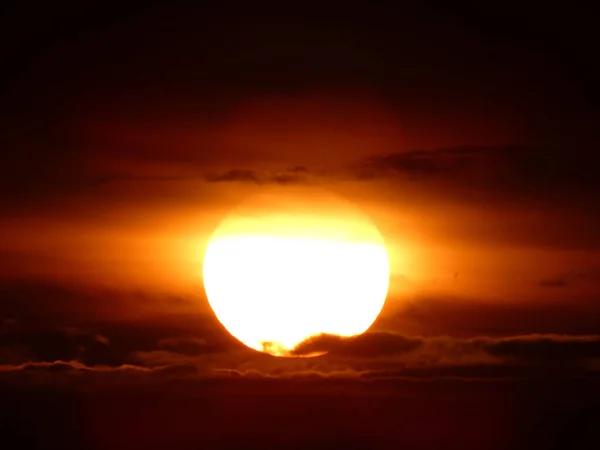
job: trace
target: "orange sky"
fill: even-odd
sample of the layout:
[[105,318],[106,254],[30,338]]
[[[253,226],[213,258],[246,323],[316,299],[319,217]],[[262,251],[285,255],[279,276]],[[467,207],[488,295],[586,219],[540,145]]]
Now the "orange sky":
[[[561,301],[595,297],[600,291],[600,264],[595,166],[594,154],[569,145],[570,130],[586,125],[574,112],[580,97],[568,97],[564,66],[530,47],[508,48],[495,41],[478,41],[442,15],[402,21],[404,28],[394,24],[396,53],[384,51],[385,29],[340,28],[305,30],[308,48],[280,24],[265,23],[265,35],[248,33],[242,45],[234,35],[222,36],[213,26],[199,31],[177,8],[170,12],[182,22],[176,29],[160,27],[163,16],[148,14],[125,26],[98,31],[74,43],[54,46],[17,82],[5,107],[11,112],[3,135],[12,151],[2,182],[3,216],[0,226],[1,277],[6,280],[20,278],[93,286],[102,284],[127,289],[200,292],[202,250],[210,234],[231,208],[266,186],[307,184],[325,187],[359,206],[370,216],[385,238],[393,267],[389,303],[401,305],[408,296],[435,295],[490,303]],[[141,37],[177,45],[181,52],[148,52]],[[427,36],[441,38],[464,59],[432,46]],[[204,45],[210,36],[219,36],[227,51],[214,51]],[[560,118],[561,105],[571,105],[572,119]],[[265,37],[275,29],[283,43]],[[546,73],[545,84],[529,82]],[[283,62],[294,56],[291,72]]]
[[[213,230],[228,211],[249,196],[274,183],[311,184],[329,189],[361,207],[382,230],[392,263],[391,302],[400,302],[403,295],[434,292],[484,301],[535,300],[597,294],[600,286],[597,281],[600,260],[597,250],[585,248],[586,233],[593,239],[585,220],[578,219],[579,209],[571,215],[544,201],[544,192],[530,194],[528,180],[511,166],[513,154],[503,153],[488,160],[486,155],[519,138],[518,128],[504,119],[496,122],[480,117],[467,125],[467,119],[427,115],[427,127],[414,126],[419,116],[408,119],[373,96],[350,92],[325,95],[321,93],[244,101],[216,121],[156,117],[142,121],[83,119],[76,122],[71,132],[82,147],[68,191],[53,194],[46,204],[2,222],[1,247],[8,256],[2,276],[33,276],[79,283],[184,290],[200,285],[202,249]],[[410,155],[416,150],[451,149],[458,146],[476,146],[469,156],[482,170],[457,173],[461,168],[441,166],[441,172],[421,173],[406,165],[407,175],[377,166],[375,175],[365,178],[356,173],[375,155]],[[486,195],[495,194],[493,182],[503,183],[505,170],[523,192],[523,198],[508,185],[495,203],[463,195],[472,183]],[[551,280],[563,281],[566,286],[552,286]],[[301,165],[300,172],[289,169]]]
[[[95,2],[11,2],[2,10],[0,98],[0,442],[21,443],[23,448],[379,448],[512,449],[582,448],[598,438],[600,387],[600,74],[597,67],[597,14],[581,5],[529,2],[251,2],[109,1]],[[216,269],[205,272],[212,298],[209,304],[203,284],[203,253],[212,234],[230,213],[245,204],[245,217],[266,213],[271,203],[251,203],[257,194],[278,190],[289,207],[325,211],[332,222],[349,219],[328,198],[298,194],[315,187],[340,197],[366,214],[382,235],[392,265],[387,298],[377,317],[386,286],[387,260],[373,229],[346,227],[349,236],[369,236],[370,246],[250,238],[241,258],[237,239],[224,239],[208,253]],[[257,271],[244,272],[232,262],[248,261]],[[232,268],[242,274],[238,284],[225,273]],[[301,282],[318,278],[319,290]],[[259,244],[262,260],[251,257]],[[292,252],[294,262],[279,265]]]

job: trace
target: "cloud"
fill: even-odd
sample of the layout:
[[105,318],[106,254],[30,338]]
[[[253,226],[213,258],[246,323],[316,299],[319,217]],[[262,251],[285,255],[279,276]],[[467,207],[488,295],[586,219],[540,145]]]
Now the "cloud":
[[231,347],[215,339],[212,340],[194,336],[176,336],[174,337],[167,337],[159,339],[157,343],[158,350],[162,351],[171,352],[182,355],[189,356],[195,356],[209,354],[223,353],[231,350]]
[[350,166],[350,171],[359,179],[400,177],[417,182],[441,182],[452,185],[456,189],[470,190],[472,195],[503,196],[520,196],[526,198],[532,195],[560,199],[563,194],[584,194],[592,195],[600,185],[598,169],[600,158],[596,152],[573,151],[568,149],[544,148],[521,146],[511,146],[483,147],[472,146],[468,147],[452,147],[429,151],[418,150],[372,156]]
[[[500,302],[486,301],[482,299],[439,294],[418,295],[413,298],[407,298],[378,319],[383,330],[401,330],[408,335],[417,335],[425,333],[429,336],[448,335],[459,337],[489,336],[496,337],[535,334],[545,334],[580,335],[595,334],[600,328],[600,305],[595,295],[579,296],[575,302],[567,289],[557,289],[557,294],[563,292],[569,295],[546,302],[524,302],[507,298]],[[575,281],[569,280],[571,285],[575,286]]]
[[26,361],[30,361],[33,356],[30,350],[27,346],[20,344],[14,344],[10,345],[4,344],[6,345],[0,345],[0,365],[5,364],[20,364]]
[[[431,379],[460,379],[465,380],[587,375],[595,373],[592,369],[600,356],[600,336],[523,335],[504,338],[479,337],[470,339],[460,339],[449,337],[408,337],[397,334],[373,332],[354,338],[336,338],[332,336],[319,336],[303,344],[298,353],[329,350],[328,354],[311,358],[279,358],[246,349],[233,350],[222,353],[209,353],[193,355],[165,350],[138,351],[131,354],[128,363],[112,366],[100,364],[89,365],[79,360],[30,361],[16,364],[7,362],[0,366],[1,373],[39,373],[43,381],[46,374],[54,373],[69,374],[103,374],[110,377],[141,374],[154,374],[153,381],[167,378],[227,378],[236,377],[251,378],[316,379],[327,378],[375,380],[396,379],[426,380]],[[171,341],[164,341],[162,345],[170,345]]]
[[263,171],[244,169],[233,169],[222,172],[212,173],[205,175],[205,180],[212,183],[227,182],[236,182],[258,184],[278,184],[282,185],[291,184],[301,184],[309,182],[312,176],[311,172],[304,166],[299,165],[276,171]]
[[282,171],[277,172],[271,175],[267,179],[267,181],[278,184],[300,184],[307,183],[310,179],[312,175],[307,167],[298,165],[299,166],[294,166]]
[[[114,291],[76,290],[60,286],[25,282],[14,284],[0,284],[0,317],[4,316],[0,333],[0,363],[20,364],[30,361],[39,362],[60,360],[67,361],[76,360],[90,366],[103,365],[114,367],[133,362],[131,355],[135,352],[147,352],[155,350],[173,350],[185,354],[195,355],[224,352],[235,347],[235,341],[222,328],[213,316],[196,312],[180,318],[176,313],[169,317],[140,315],[135,319],[123,310],[123,305],[143,311],[144,306],[153,303],[157,294],[131,293]],[[159,304],[170,305],[171,296],[158,295]],[[111,312],[109,318],[104,315],[107,309]],[[210,336],[205,340],[202,336]]]
[[123,365],[115,367],[107,366],[89,366],[77,360],[57,360],[55,361],[47,361],[27,362],[22,364],[12,365],[0,365],[0,372],[17,372],[21,371],[28,372],[42,371],[49,372],[69,372],[73,371],[88,372],[115,372],[130,371],[151,372],[152,368],[132,365]]
[[109,173],[93,174],[88,176],[84,182],[79,183],[78,187],[97,187],[106,184],[110,182],[123,181],[152,182],[173,182],[199,179],[199,175],[193,175],[187,174],[183,175],[163,175],[157,174],[137,175],[125,172],[107,172]]
[[180,337],[171,337],[163,338],[158,341],[158,347],[162,349],[175,349],[179,351],[184,353],[190,351],[194,353],[198,351],[204,353],[209,344],[206,339],[192,336],[184,336]]
[[543,279],[545,280],[540,280],[539,284],[541,287],[552,288],[559,288],[566,287],[568,283],[564,280],[558,279]]
[[184,293],[153,290],[120,289],[107,286],[94,286],[59,282],[43,281],[35,277],[0,280],[0,316],[13,321],[0,326],[0,331],[6,328],[15,328],[15,324],[24,323],[22,318],[43,317],[47,326],[60,328],[66,333],[77,333],[77,329],[83,330],[82,325],[68,330],[75,323],[89,323],[92,316],[99,322],[106,322],[118,317],[127,320],[156,315],[165,311],[187,313],[197,311],[198,301],[201,294],[188,291]]
[[258,183],[260,182],[257,176],[253,170],[237,169],[232,169],[225,172],[213,174],[207,174],[205,178],[206,181],[215,183],[222,182],[243,182]]
[[77,184],[80,187],[97,187],[108,183],[120,181],[151,182],[176,182],[188,180],[197,180],[201,179],[210,183],[226,183],[277,184],[283,185],[290,184],[301,184],[309,182],[314,175],[310,172],[306,166],[298,165],[281,170],[273,171],[235,168],[222,171],[211,171],[203,175],[191,173],[185,173],[170,175],[160,174],[160,170],[157,174],[137,174],[126,172],[110,172],[90,175]]
[[110,344],[110,340],[104,336],[100,335],[101,334],[97,334],[93,336],[96,341],[105,345],[109,345]]
[[293,353],[298,356],[309,354],[327,352],[335,355],[359,357],[376,357],[384,355],[393,355],[402,354],[413,350],[422,345],[423,340],[419,338],[412,338],[389,332],[371,332],[359,336],[346,338],[333,335],[321,335],[310,338],[302,343],[295,349]]
[[487,342],[484,347],[488,354],[506,359],[517,359],[522,361],[556,363],[568,361],[580,361],[600,357],[600,336],[596,335],[579,336],[551,335],[538,335],[518,336],[494,340]]
[[[72,291],[29,286],[29,289],[9,289],[4,293],[19,293],[0,302],[5,313],[0,341],[0,364],[15,367],[60,361],[73,361],[90,368],[135,366],[153,369],[161,367],[194,367],[196,376],[219,377],[229,371],[233,374],[259,373],[270,377],[351,375],[356,377],[401,376],[436,376],[443,373],[466,377],[471,366],[474,376],[508,369],[482,369],[489,366],[547,367],[573,370],[600,356],[600,338],[593,333],[597,330],[597,303],[581,303],[576,311],[571,304],[546,305],[542,308],[529,305],[491,305],[467,303],[458,299],[409,302],[396,314],[386,314],[378,325],[380,329],[349,338],[327,335],[316,336],[301,344],[295,351],[295,356],[327,353],[315,358],[277,358],[248,349],[228,334],[211,314],[115,319],[86,314],[72,316],[60,312],[84,306],[81,299],[92,302],[94,295],[81,297]],[[544,326],[539,326],[539,314],[545,314]],[[52,299],[63,299],[58,310]],[[573,272],[586,279],[591,278],[588,273]],[[51,370],[59,371],[68,369],[59,365]],[[105,305],[100,295],[98,307]],[[493,327],[494,323],[502,323],[502,327]],[[419,335],[426,329],[430,335]],[[123,297],[115,294],[114,301]]]
[[[388,332],[369,332],[359,336],[348,338],[326,335],[317,336],[306,341],[297,348],[295,354],[300,355],[322,352],[329,352],[327,357],[338,362],[348,357],[354,362],[361,359],[383,361],[387,358],[392,362],[401,364],[405,368],[435,368],[443,366],[458,366],[478,364],[504,364],[517,360],[521,363],[568,363],[600,357],[600,335],[583,335],[575,336],[551,334],[534,334],[508,337],[504,338],[478,337],[463,339],[446,336],[432,337],[410,337]],[[368,367],[360,364],[354,367]]]
[[540,280],[539,284],[541,287],[554,288],[566,287],[573,285],[583,285],[581,284],[593,285],[598,283],[599,279],[597,271],[591,270],[574,270],[549,278]]
[[138,364],[145,367],[156,367],[172,365],[184,363],[193,363],[198,364],[201,360],[197,356],[192,356],[172,351],[164,350],[152,350],[150,351],[137,351],[132,353],[131,356],[132,360]]
[[547,376],[548,370],[558,376],[580,374],[585,362],[597,359],[600,346],[600,336],[523,335],[504,338],[477,337],[468,339],[462,339],[445,336],[431,337],[412,337],[386,332],[370,332],[361,336],[350,338],[321,335],[308,340],[297,349],[298,356],[327,351],[328,353],[318,357],[280,358],[245,350],[214,355],[209,354],[192,357],[173,352],[159,351],[137,354],[139,365],[155,366],[196,364],[199,374],[207,376],[287,378],[342,377],[370,379],[397,378],[429,379],[434,378],[459,378],[466,379],[489,378],[517,378],[521,376]]
[[110,339],[101,334],[91,331],[87,333],[70,334],[60,329],[16,330],[11,333],[3,335],[0,341],[0,347],[4,347],[4,351],[0,352],[0,362],[23,363],[29,361],[77,360],[87,364],[95,364],[118,365],[125,362],[122,348],[112,346]]
[[370,178],[401,175],[406,175],[416,180],[421,180],[452,175],[458,172],[465,172],[469,167],[469,162],[479,155],[474,149],[461,149],[453,148],[434,151],[410,151],[403,153],[393,153],[385,155],[378,155],[372,156],[351,167],[359,178]]
[[0,383],[7,385],[24,385],[29,386],[33,384],[50,385],[55,388],[62,386],[72,387],[74,383],[80,384],[90,384],[96,386],[103,384],[114,384],[121,385],[131,383],[156,383],[175,379],[181,380],[198,376],[196,365],[167,365],[156,367],[149,367],[132,364],[125,364],[118,366],[88,365],[76,360],[57,360],[49,362],[29,362],[21,364],[6,364],[0,365]]

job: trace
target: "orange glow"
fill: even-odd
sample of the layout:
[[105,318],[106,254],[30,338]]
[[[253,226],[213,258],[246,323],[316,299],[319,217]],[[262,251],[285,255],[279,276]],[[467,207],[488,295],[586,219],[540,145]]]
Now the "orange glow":
[[360,334],[367,330],[376,319],[384,304],[388,289],[390,270],[387,252],[380,234],[375,226],[353,206],[334,196],[314,190],[294,188],[282,190],[274,189],[264,195],[255,198],[227,217],[211,238],[206,250],[203,269],[204,283],[210,304],[217,317],[230,333],[251,348],[280,356],[288,355],[299,343],[312,336],[323,333],[347,336]]

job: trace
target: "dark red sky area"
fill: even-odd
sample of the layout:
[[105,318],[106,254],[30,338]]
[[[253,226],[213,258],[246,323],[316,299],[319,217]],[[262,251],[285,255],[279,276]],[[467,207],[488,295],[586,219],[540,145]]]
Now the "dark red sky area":
[[[2,7],[0,97],[0,388],[0,434],[21,443],[8,448],[312,448],[490,448],[579,448],[598,416],[599,393],[594,388],[600,369],[600,185],[598,73],[595,63],[595,27],[593,11],[577,5],[421,1],[336,4],[280,4],[176,2],[87,2],[74,6],[55,2],[40,6],[17,3]],[[354,202],[369,215],[386,239],[392,274],[386,307],[369,332],[357,338],[320,337],[302,344],[296,352],[329,351],[320,358],[276,358],[251,351],[232,338],[210,312],[200,278],[202,249],[215,227],[233,206],[263,188],[318,184]]]
[[[591,26],[585,10],[559,10],[507,4],[491,9],[471,5],[449,8],[426,2],[397,6],[357,6],[284,9],[248,6],[199,7],[186,3],[122,6],[99,1],[95,7],[46,6],[34,13],[25,7],[10,6],[3,38],[6,48],[2,110],[7,116],[3,137],[20,152],[8,155],[2,180],[6,202],[32,190],[34,197],[81,174],[82,170],[101,171],[101,167],[87,167],[93,154],[125,153],[138,164],[152,158],[203,163],[221,160],[236,165],[237,159],[208,155],[220,150],[215,142],[204,143],[201,159],[192,130],[220,123],[248,102],[260,103],[251,112],[265,108],[266,124],[283,109],[297,110],[302,98],[325,98],[330,110],[311,104],[300,115],[306,121],[347,120],[341,112],[356,116],[377,109],[368,119],[381,123],[385,118],[401,128],[403,142],[385,152],[441,148],[459,145],[530,145],[551,148],[553,152],[583,155],[596,143],[597,88],[589,51],[592,45]],[[160,150],[148,151],[126,140],[132,134],[153,131],[151,140],[161,142]],[[280,106],[260,106],[273,97]],[[330,148],[329,152],[342,156],[344,148]],[[390,134],[386,129],[373,132]]]

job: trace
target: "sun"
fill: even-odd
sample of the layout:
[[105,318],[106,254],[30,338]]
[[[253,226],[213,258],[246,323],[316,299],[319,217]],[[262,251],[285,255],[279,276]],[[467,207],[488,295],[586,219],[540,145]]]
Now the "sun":
[[229,214],[216,230],[208,242],[203,263],[203,280],[209,303],[217,318],[234,337],[253,349],[278,356],[290,356],[297,345],[310,337],[324,333],[347,337],[363,333],[372,325],[383,307],[388,291],[390,269],[388,257],[382,236],[374,224],[354,205],[338,196],[321,189],[304,187],[266,189]]

